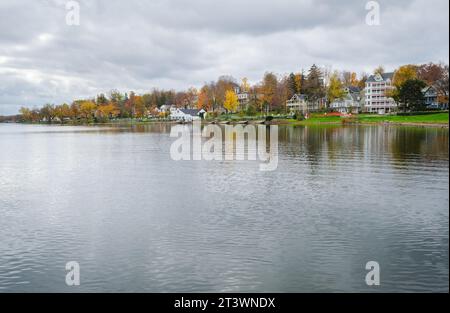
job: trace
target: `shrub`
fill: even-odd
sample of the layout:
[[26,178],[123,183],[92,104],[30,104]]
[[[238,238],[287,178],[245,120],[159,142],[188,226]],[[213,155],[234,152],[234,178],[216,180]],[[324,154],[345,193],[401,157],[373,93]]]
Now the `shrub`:
[[298,120],[296,121],[301,121],[305,120],[305,116],[301,113],[297,112],[299,113],[294,114],[293,119]]

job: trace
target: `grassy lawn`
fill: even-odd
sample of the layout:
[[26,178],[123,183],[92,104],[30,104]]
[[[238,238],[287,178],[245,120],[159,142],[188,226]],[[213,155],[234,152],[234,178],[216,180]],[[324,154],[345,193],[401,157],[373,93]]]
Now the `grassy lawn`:
[[330,123],[342,123],[342,119],[341,117],[333,116],[329,116],[329,117],[317,115],[312,115],[309,119],[301,121],[296,120],[292,119],[287,119],[286,121],[290,123],[297,124],[305,125],[308,124]]
[[357,121],[364,123],[378,123],[382,122],[399,123],[417,123],[442,124],[449,123],[449,113],[437,113],[435,114],[423,115],[401,116],[388,116],[372,115],[368,115],[362,114],[356,117]]
[[[274,120],[283,124],[298,125],[330,124],[340,124],[344,122],[351,123],[382,123],[427,124],[449,124],[449,112],[445,113],[439,113],[424,115],[401,116],[391,115],[364,114],[354,115],[348,118],[344,118],[337,116],[325,116],[324,114],[316,113],[311,114],[310,118],[306,120],[300,121],[293,119],[286,118],[286,116],[279,116],[272,114]],[[261,114],[257,114],[253,116],[246,116],[238,114],[230,114],[226,115],[221,115],[213,119],[220,120],[242,121],[245,120],[265,120],[265,115]]]
[[344,118],[333,116],[329,116],[329,117],[317,114],[313,114],[308,120],[300,121],[289,119],[285,121],[289,124],[298,125],[329,124],[339,124],[344,122],[353,123],[379,123],[420,124],[449,124],[449,113],[435,113],[437,114],[404,116],[397,116],[366,114],[355,115],[350,118]]

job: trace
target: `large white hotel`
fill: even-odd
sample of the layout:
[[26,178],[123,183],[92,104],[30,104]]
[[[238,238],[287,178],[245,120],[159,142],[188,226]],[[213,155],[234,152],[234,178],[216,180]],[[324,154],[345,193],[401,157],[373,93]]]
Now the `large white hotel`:
[[394,73],[385,73],[381,74],[376,74],[369,77],[366,83],[365,88],[365,112],[384,114],[393,112],[397,109],[397,105],[393,99],[388,96],[388,91],[394,89],[392,82]]

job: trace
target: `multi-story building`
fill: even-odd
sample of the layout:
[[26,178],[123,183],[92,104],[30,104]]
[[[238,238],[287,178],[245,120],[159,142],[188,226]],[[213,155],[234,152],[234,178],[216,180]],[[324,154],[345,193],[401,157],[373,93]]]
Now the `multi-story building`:
[[344,89],[345,93],[343,97],[334,101],[330,103],[330,108],[335,111],[342,113],[359,113],[361,108],[361,91],[358,87],[350,86]]
[[300,112],[304,114],[312,112],[317,112],[321,110],[325,107],[326,102],[326,98],[320,98],[314,101],[313,100],[309,100],[307,96],[303,94],[294,94],[292,98],[286,102],[286,105],[287,109],[291,112]]
[[440,102],[439,99],[439,94],[438,89],[434,86],[427,86],[422,90],[423,96],[424,94],[425,106],[429,109],[437,109],[448,110],[448,102]]
[[381,74],[376,74],[369,77],[366,83],[365,90],[365,111],[371,113],[385,114],[393,112],[397,110],[397,105],[393,99],[389,96],[389,92],[394,89],[393,84],[393,79],[394,73],[385,73]]
[[294,94],[292,98],[291,99],[287,101],[286,105],[287,107],[290,112],[301,112],[304,114],[308,112],[308,106],[306,98],[306,96],[302,94]]
[[435,109],[439,108],[438,98],[438,94],[436,90],[433,86],[426,86],[422,91],[423,95],[424,93],[425,105],[426,107],[431,109]]
[[241,111],[246,109],[248,104],[249,104],[250,98],[250,96],[248,92],[241,89],[240,87],[236,86],[234,89],[235,92],[238,98]]

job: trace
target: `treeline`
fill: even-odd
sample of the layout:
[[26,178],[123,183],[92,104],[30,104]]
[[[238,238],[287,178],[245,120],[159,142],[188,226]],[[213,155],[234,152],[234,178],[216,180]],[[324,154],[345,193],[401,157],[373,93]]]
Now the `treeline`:
[[437,102],[441,104],[448,104],[449,100],[449,66],[444,64],[438,64],[431,63],[418,66],[416,65],[405,65],[396,70],[393,77],[393,89],[389,94],[396,102],[400,111],[421,111],[425,109],[425,96],[422,90],[428,86],[432,86],[435,90],[437,94]]
[[19,115],[14,115],[10,116],[0,116],[0,123],[15,122],[19,121],[21,120],[21,116]]
[[[320,102],[326,109],[331,102],[344,96],[344,88],[350,86],[357,87],[363,90],[369,75],[364,73],[359,75],[351,71],[333,71],[313,65],[309,70],[283,75],[267,72],[259,83],[251,85],[246,77],[239,81],[231,76],[222,76],[216,81],[205,83],[200,89],[190,88],[185,91],[165,90],[156,90],[140,95],[133,93],[122,93],[116,90],[111,91],[108,95],[100,94],[91,99],[76,100],[69,104],[64,103],[59,105],[47,104],[40,108],[29,109],[23,106],[20,110],[20,120],[27,122],[40,122],[91,121],[102,122],[117,118],[167,117],[167,112],[160,109],[165,105],[173,105],[180,108],[193,108],[204,109],[214,114],[243,111],[248,114],[253,114],[257,112],[286,112],[286,102],[295,94],[304,94],[309,102]],[[395,99],[401,108],[408,109],[417,109],[424,103],[423,94],[418,90],[428,85],[434,86],[439,91],[439,102],[448,103],[449,67],[444,64],[429,63],[422,65],[404,65],[395,71],[394,80],[394,89],[391,96]],[[244,106],[240,100],[237,94],[246,95]],[[384,69],[380,66],[374,73],[383,73]]]
[[101,94],[92,99],[80,100],[73,101],[70,105],[66,103],[59,105],[47,104],[40,108],[36,108],[30,109],[23,106],[20,110],[21,120],[28,122],[39,122],[44,121],[50,123],[56,121],[60,122],[69,121],[88,121],[103,122],[118,118],[142,118],[150,115],[164,117],[167,113],[157,110],[166,104],[172,104],[190,106],[195,104],[196,90],[192,88],[185,92],[176,92],[172,90],[167,91],[163,90],[153,90],[153,92],[142,95],[137,95],[133,92],[127,93],[122,93],[116,90],[111,91],[109,95]]

